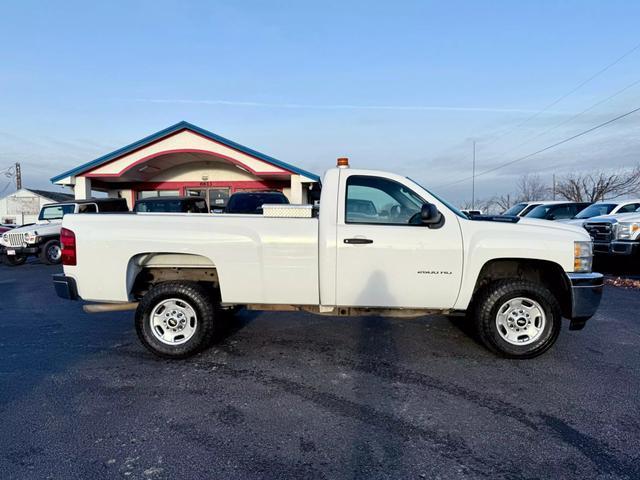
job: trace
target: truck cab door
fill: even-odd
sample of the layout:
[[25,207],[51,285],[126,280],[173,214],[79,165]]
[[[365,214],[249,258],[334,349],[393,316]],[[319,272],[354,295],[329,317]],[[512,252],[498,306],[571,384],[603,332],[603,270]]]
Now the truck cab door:
[[336,284],[336,303],[340,306],[425,308],[452,308],[458,295],[462,276],[463,256],[461,229],[456,215],[440,204],[443,221],[441,225],[426,226],[420,222],[420,213],[422,205],[427,202],[438,204],[436,200],[426,197],[424,190],[419,194],[410,187],[410,183],[381,176],[352,174],[345,170],[341,174],[341,188],[338,196]]

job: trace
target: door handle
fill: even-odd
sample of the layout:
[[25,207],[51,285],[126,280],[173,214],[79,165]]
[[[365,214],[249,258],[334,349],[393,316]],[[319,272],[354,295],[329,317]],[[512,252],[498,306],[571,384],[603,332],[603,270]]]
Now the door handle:
[[369,244],[373,243],[373,240],[365,238],[345,238],[344,241],[345,244]]

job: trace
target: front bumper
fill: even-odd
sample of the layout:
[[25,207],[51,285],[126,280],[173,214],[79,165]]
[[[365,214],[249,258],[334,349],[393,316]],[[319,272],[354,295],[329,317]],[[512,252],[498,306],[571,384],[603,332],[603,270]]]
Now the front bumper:
[[0,245],[0,249],[2,249],[3,253],[7,253],[7,251],[13,251],[15,256],[34,255],[39,253],[40,249],[38,246],[26,247],[22,246],[18,247]]
[[610,248],[610,254],[614,255],[629,256],[637,254],[640,243],[636,241],[612,241]]
[[55,290],[57,295],[62,298],[72,300],[79,300],[80,298],[78,294],[75,279],[74,279],[63,274],[53,274],[52,277]]
[[571,322],[570,327],[571,330],[578,330],[583,328],[586,322],[594,315],[598,308],[601,300],[604,286],[604,278],[602,274],[598,273],[568,273],[571,289],[571,307],[570,318]]
[[632,256],[638,254],[640,251],[640,242],[628,240],[627,241],[621,240],[616,240],[609,243],[607,242],[594,242],[593,247],[594,253],[597,254],[617,256]]

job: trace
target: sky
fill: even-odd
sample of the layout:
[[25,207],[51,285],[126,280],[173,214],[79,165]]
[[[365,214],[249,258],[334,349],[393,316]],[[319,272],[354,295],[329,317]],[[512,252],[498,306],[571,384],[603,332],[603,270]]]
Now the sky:
[[[20,161],[25,187],[54,189],[48,178],[180,121],[185,120],[274,157],[320,174],[335,164],[335,157],[349,156],[353,167],[383,169],[404,174],[459,204],[471,199],[472,144],[476,141],[476,198],[511,193],[521,175],[539,173],[544,180],[578,171],[630,168],[640,162],[640,112],[541,154],[488,173],[482,173],[532,153],[640,106],[640,1],[429,1],[360,2],[206,1],[12,2],[2,0],[0,22],[0,170]],[[11,188],[0,174],[0,190]]]

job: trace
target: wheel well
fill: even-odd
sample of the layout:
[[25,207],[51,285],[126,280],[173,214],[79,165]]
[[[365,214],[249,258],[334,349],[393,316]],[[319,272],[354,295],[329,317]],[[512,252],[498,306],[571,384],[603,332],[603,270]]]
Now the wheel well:
[[532,281],[545,285],[556,298],[562,307],[563,316],[567,317],[571,310],[571,291],[567,276],[561,266],[550,261],[531,259],[506,258],[488,261],[482,268],[475,285],[474,294],[483,287],[496,280],[514,278]]
[[219,281],[217,269],[212,261],[207,257],[191,254],[168,252],[142,253],[131,258],[128,265],[127,274],[127,283],[129,295],[134,299],[139,299],[155,284],[168,281],[195,281],[211,286],[214,290],[219,291]]
[[138,271],[129,294],[135,299],[139,299],[151,289],[155,285],[163,282],[172,281],[194,281],[208,286],[213,290],[219,292],[219,280],[216,268],[194,268],[172,267],[145,267]]

